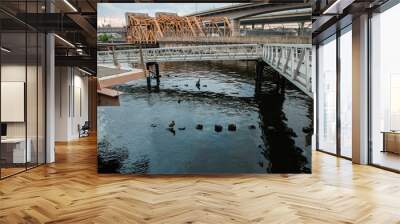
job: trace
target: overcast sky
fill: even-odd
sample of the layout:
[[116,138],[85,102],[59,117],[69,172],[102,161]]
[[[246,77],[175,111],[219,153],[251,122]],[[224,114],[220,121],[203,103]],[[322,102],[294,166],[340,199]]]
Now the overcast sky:
[[110,24],[113,26],[121,26],[125,25],[125,12],[130,12],[147,13],[151,16],[154,16],[155,12],[171,12],[178,13],[180,16],[210,9],[218,8],[230,5],[233,3],[99,3],[97,7],[98,11],[98,26],[105,24],[103,23]]

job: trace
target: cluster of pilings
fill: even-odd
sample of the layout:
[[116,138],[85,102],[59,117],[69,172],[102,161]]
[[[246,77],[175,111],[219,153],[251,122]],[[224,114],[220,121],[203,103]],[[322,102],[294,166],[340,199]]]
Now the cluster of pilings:
[[149,73],[150,74],[146,76],[147,80],[147,85],[148,91],[152,91],[152,87],[151,82],[152,78],[156,80],[155,92],[156,91],[157,93],[160,89],[160,79],[159,64],[156,62],[147,62],[146,64],[146,68]]
[[[270,66],[262,60],[258,60],[256,64],[255,86],[255,96],[257,97],[261,95],[265,90],[263,88],[263,84],[267,77],[268,75],[269,77],[267,78],[273,82],[275,84],[272,91],[279,94],[284,94],[285,91],[286,81],[285,77],[284,77],[277,72],[276,73],[275,69]],[[270,87],[268,91],[271,91]]]

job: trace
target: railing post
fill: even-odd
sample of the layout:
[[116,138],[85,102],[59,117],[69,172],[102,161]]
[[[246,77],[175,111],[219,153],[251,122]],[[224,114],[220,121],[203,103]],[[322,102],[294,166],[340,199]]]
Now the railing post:
[[286,74],[286,70],[288,66],[289,61],[291,56],[291,49],[290,47],[287,49],[285,49],[289,52],[286,54],[286,58],[284,66],[282,70],[283,73]]
[[298,60],[298,62],[295,70],[293,74],[293,80],[296,80],[297,77],[301,66],[303,62],[305,54],[306,49],[305,48],[301,48],[303,49]]

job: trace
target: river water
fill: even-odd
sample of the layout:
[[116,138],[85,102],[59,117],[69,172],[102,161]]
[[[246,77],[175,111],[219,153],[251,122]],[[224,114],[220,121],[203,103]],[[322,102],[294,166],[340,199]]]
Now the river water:
[[[279,94],[274,89],[273,74],[265,74],[266,79],[263,84],[263,93],[255,99],[254,92],[255,62],[189,62],[185,63],[160,63],[161,82],[159,91],[147,92],[146,80],[137,80],[114,88],[123,92],[119,100],[119,106],[98,106],[98,166],[99,172],[139,173],[158,174],[203,174],[228,173],[309,173],[311,169],[311,152],[312,100],[291,84],[286,84],[284,94]],[[222,131],[216,132],[215,125],[222,125]],[[234,124],[236,130],[228,130],[228,124]],[[203,129],[198,129],[198,125],[202,125]],[[200,79],[200,85],[195,85]],[[151,83],[155,85],[155,79]]]

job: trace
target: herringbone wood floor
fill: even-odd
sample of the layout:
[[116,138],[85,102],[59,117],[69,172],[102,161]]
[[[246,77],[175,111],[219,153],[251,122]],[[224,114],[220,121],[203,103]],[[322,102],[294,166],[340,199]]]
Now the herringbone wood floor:
[[144,177],[128,175],[100,175],[96,173],[96,139],[92,137],[80,141],[57,145],[57,163],[40,167],[10,178],[0,181],[0,223],[154,223],[277,223],[400,223],[400,175],[367,166],[353,165],[348,161],[317,152],[313,153],[313,175],[270,175],[206,176],[172,177]]

